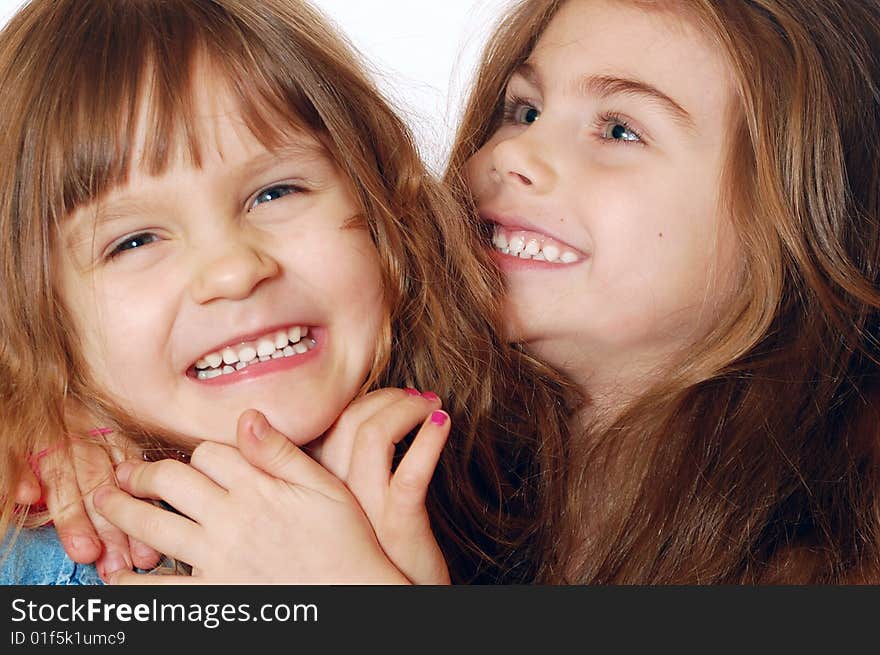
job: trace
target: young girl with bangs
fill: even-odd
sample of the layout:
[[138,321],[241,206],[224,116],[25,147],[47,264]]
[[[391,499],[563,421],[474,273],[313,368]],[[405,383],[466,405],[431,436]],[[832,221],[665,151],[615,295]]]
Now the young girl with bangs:
[[[880,9],[876,4],[810,0],[656,0],[522,1],[509,12],[487,48],[451,158],[447,181],[491,233],[491,250],[506,279],[509,339],[573,378],[588,400],[571,423],[575,438],[567,445],[548,433],[541,449],[533,579],[546,584],[875,583],[878,578],[878,471],[880,192]],[[180,478],[146,463],[123,486],[135,493],[163,496]],[[247,557],[272,557],[279,545],[261,542]],[[564,481],[557,487],[552,462],[565,462]]]
[[[64,559],[50,531],[30,531],[46,514],[16,512],[16,499],[28,495],[28,456],[45,474],[72,460],[86,507],[93,517],[96,500],[127,526],[171,522],[175,534],[152,545],[192,566],[193,581],[304,582],[438,582],[529,578],[538,430],[563,436],[564,389],[545,368],[506,346],[496,326],[499,281],[446,191],[425,172],[405,127],[376,92],[345,44],[308,5],[297,2],[50,0],[33,0],[0,33],[0,227],[0,333],[0,439],[3,449],[1,530],[9,535],[4,581],[30,584],[96,580]],[[110,484],[94,492],[95,470],[138,456],[159,461],[153,471],[187,481],[185,494],[160,485],[179,514],[129,498]],[[50,512],[61,530],[84,509],[71,501],[69,474],[45,481]],[[228,516],[271,524],[277,559],[256,556],[255,532],[224,530]],[[103,577],[133,567],[126,544],[116,542],[97,563]],[[91,562],[95,544],[66,542],[64,547]],[[118,468],[119,481],[148,478],[129,462]],[[299,450],[308,444],[327,469]],[[249,554],[229,567],[229,553]],[[395,455],[399,440],[412,446]],[[39,559],[53,570],[34,570]]]
[[492,235],[492,249],[508,283],[507,309],[514,341],[574,379],[588,400],[574,427],[561,513],[543,517],[557,539],[539,561],[538,580],[551,583],[672,584],[745,583],[876,583],[880,577],[880,290],[880,4],[816,0],[570,0],[521,3],[507,16],[487,48],[450,163],[447,180],[469,198]]

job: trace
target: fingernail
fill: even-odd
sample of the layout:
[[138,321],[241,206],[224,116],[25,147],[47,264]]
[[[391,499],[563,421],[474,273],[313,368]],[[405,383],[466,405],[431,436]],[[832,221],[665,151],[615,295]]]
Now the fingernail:
[[447,419],[447,415],[442,411],[437,410],[432,413],[430,419],[433,424],[440,426],[444,424]]
[[94,492],[92,499],[96,507],[100,508],[103,503],[106,496],[110,491],[108,485],[104,485],[97,488]]
[[423,397],[429,400],[439,400],[439,396],[433,392],[428,391],[421,394],[422,396]]
[[113,552],[107,555],[107,556],[102,564],[101,578],[105,579],[109,576],[117,571],[125,569],[130,571],[132,567],[121,554]]
[[260,413],[256,413],[251,423],[251,431],[254,437],[261,441],[269,433],[269,425],[264,416]]
[[85,536],[76,535],[74,536],[68,536],[63,538],[62,540],[66,547],[65,549],[79,552],[90,549],[99,545],[95,539]]
[[405,390],[407,394],[411,395],[412,396],[419,396],[421,395],[419,391],[413,388],[406,388]]
[[147,545],[135,540],[131,540],[130,544],[132,552],[142,559],[154,558],[156,554],[155,550]]
[[128,480],[131,474],[133,466],[131,463],[126,462],[122,462],[117,466],[116,471],[116,478],[118,483],[126,483]]

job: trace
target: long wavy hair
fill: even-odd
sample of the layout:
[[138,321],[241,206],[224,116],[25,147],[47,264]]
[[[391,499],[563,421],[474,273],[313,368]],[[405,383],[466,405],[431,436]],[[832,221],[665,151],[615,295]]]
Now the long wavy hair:
[[[738,83],[739,112],[731,124],[732,143],[725,172],[723,201],[731,210],[741,248],[743,276],[729,313],[658,386],[624,409],[610,429],[584,427],[573,441],[563,497],[546,502],[566,507],[561,514],[546,517],[545,524],[558,538],[542,561],[538,579],[548,582],[638,583],[855,583],[880,580],[880,317],[880,3],[837,0],[623,0],[649,11],[671,11],[698,25],[726,55]],[[506,81],[526,59],[563,1],[530,0],[518,3],[501,22],[485,53],[450,159],[447,180],[467,200],[462,167],[498,127]]]
[[[350,184],[381,261],[387,317],[364,391],[384,386],[411,386],[438,392],[452,418],[452,434],[432,484],[428,507],[455,581],[521,581],[534,576],[534,552],[546,550],[532,516],[538,489],[536,474],[552,479],[560,466],[543,458],[542,442],[564,443],[566,418],[574,396],[556,374],[506,345],[499,329],[500,281],[456,201],[422,166],[409,131],[377,91],[348,44],[311,6],[296,0],[32,0],[0,32],[0,360],[0,437],[3,502],[0,533],[16,521],[12,490],[31,452],[50,444],[68,445],[67,436],[82,429],[71,424],[72,408],[85,409],[92,419],[110,424],[144,450],[182,449],[156,426],[144,426],[112,405],[88,375],[70,317],[56,290],[52,264],[58,226],[73,211],[124,184],[132,168],[139,120],[145,120],[145,159],[138,163],[152,174],[162,174],[181,143],[198,166],[201,146],[194,118],[195,60],[204,57],[227,82],[252,133],[271,150],[294,128],[316,135]],[[151,110],[141,119],[138,105],[147,92]]]

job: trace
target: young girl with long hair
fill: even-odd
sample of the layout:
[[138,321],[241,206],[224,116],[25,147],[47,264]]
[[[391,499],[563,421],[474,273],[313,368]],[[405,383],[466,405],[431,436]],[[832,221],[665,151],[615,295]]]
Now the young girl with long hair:
[[[395,580],[387,555],[404,574],[410,567],[393,555],[406,527],[370,525],[344,485],[327,480],[294,445],[304,445],[335,428],[351,456],[336,459],[355,470],[358,453],[373,453],[388,482],[394,443],[423,424],[411,448],[425,464],[403,493],[424,493],[435,457],[440,459],[426,502],[431,523],[454,581],[529,578],[534,478],[540,458],[538,433],[564,435],[565,388],[550,371],[506,346],[498,328],[499,279],[445,190],[425,172],[406,129],[375,90],[345,44],[308,5],[296,1],[36,0],[23,7],[0,35],[0,271],[0,442],[3,448],[1,535],[15,525],[45,522],[38,513],[16,514],[15,495],[31,454],[50,447],[68,453],[72,445],[93,439],[111,444],[115,458],[132,455],[186,459],[201,438],[219,442],[197,448],[192,463],[209,472],[218,461],[228,464],[244,433],[260,438],[268,421],[292,437],[279,446],[320,488],[312,503],[331,497],[338,517],[362,545],[364,573],[311,571],[313,581]],[[355,397],[356,419],[336,420]],[[334,545],[347,548],[339,529]],[[451,423],[448,447],[439,452]],[[266,481],[259,492],[278,490]]]
[[550,0],[520,3],[506,18],[487,48],[451,159],[447,180],[472,202],[491,235],[496,260],[505,273],[513,340],[574,378],[589,400],[575,425],[560,513],[544,517],[545,529],[558,537],[540,559],[537,579],[553,583],[876,583],[880,558],[880,312],[880,4],[826,0]]

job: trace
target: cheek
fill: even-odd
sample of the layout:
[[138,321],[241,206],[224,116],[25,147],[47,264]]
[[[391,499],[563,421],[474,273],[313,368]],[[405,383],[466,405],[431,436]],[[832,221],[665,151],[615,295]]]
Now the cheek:
[[[167,360],[161,356],[164,344],[169,343],[170,330],[173,323],[173,307],[169,288],[165,282],[154,278],[153,284],[129,288],[119,280],[114,283],[98,280],[89,289],[83,289],[68,301],[84,360],[92,375],[107,386],[110,393],[119,393],[129,388],[135,377],[143,382],[155,376],[159,365]],[[137,376],[133,376],[133,371],[138,371]]]
[[317,285],[323,287],[324,293],[332,302],[335,297],[342,308],[354,305],[366,306],[381,296],[382,288],[379,259],[375,247],[366,230],[352,228],[328,231],[312,243],[311,253],[308,257],[308,268]]
[[123,314],[117,322],[107,320],[108,311],[102,295],[97,289],[83,285],[67,285],[62,292],[63,301],[73,322],[74,331],[71,340],[76,346],[91,374],[100,380],[106,379],[112,356],[112,352],[116,349],[113,344],[115,329],[121,321],[125,323],[129,314]]
[[374,246],[369,238],[365,236],[353,249],[352,265],[344,277],[338,281],[341,294],[351,306],[352,317],[355,322],[354,327],[363,333],[363,338],[370,346],[370,357],[371,359],[379,328],[386,313],[384,297],[384,292],[380,262]]
[[610,200],[592,211],[592,216],[602,216],[590,228],[595,248],[589,274],[588,288],[606,309],[603,313],[606,318],[614,317],[608,329],[647,334],[655,330],[684,329],[698,319],[707,304],[716,304],[716,291],[727,297],[727,285],[718,283],[719,270],[729,270],[729,236],[718,234],[713,202],[684,203],[668,194],[656,193],[647,205],[619,199]]
[[492,168],[491,159],[491,144],[486,144],[471,157],[465,165],[463,173],[465,183],[467,187],[476,198],[484,194],[490,181],[490,172]]
[[366,230],[358,229],[344,229],[324,231],[323,237],[312,241],[311,253],[305,260],[301,259],[298,265],[304,279],[308,278],[315,294],[330,307],[337,323],[344,328],[351,344],[370,345],[370,359],[378,330],[385,312],[383,298],[383,287],[380,263],[376,248]]

